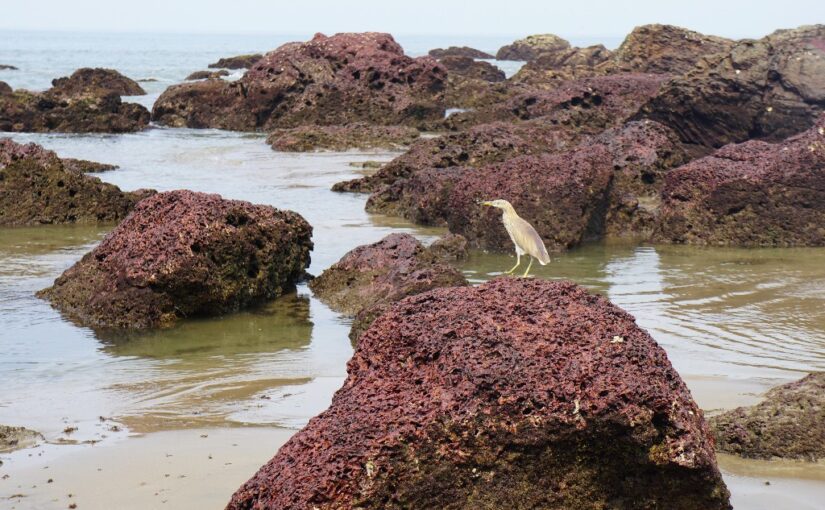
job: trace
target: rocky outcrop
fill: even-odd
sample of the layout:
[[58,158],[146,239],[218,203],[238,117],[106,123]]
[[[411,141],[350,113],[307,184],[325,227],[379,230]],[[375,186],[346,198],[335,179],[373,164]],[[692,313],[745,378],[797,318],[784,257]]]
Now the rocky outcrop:
[[185,78],[186,81],[190,81],[210,79],[219,79],[222,77],[229,76],[229,72],[225,70],[221,70],[217,71],[197,71],[192,73]]
[[357,317],[350,337],[354,339],[389,305],[406,297],[436,288],[468,285],[465,279],[459,271],[444,263],[440,253],[432,253],[410,234],[392,234],[375,243],[357,247],[308,284],[316,297],[336,311]]
[[[21,427],[13,427],[4,425],[0,425],[0,453],[5,453],[20,449],[27,448],[35,445],[39,441],[44,441],[43,436],[38,432]],[[0,462],[1,467],[3,462]]]
[[[665,127],[651,122],[635,122],[582,140],[578,145],[571,145],[565,150],[549,150],[533,155],[510,158],[503,162],[477,166],[461,166],[420,170],[374,192],[367,201],[367,210],[401,216],[421,224],[449,226],[450,231],[465,236],[471,246],[493,250],[512,251],[512,242],[501,224],[500,213],[478,205],[480,201],[502,198],[510,201],[521,216],[532,224],[544,240],[549,250],[561,251],[576,246],[585,240],[611,236],[648,236],[653,229],[659,188],[667,170],[687,161],[675,135]],[[383,174],[389,165],[375,175]]]
[[504,81],[506,77],[504,72],[495,66],[487,62],[477,61],[469,57],[453,56],[440,58],[440,63],[445,66],[450,74],[456,74],[468,78],[478,79],[491,82],[497,82]]
[[338,151],[344,151],[352,149],[375,150],[402,150],[418,139],[420,132],[415,128],[403,126],[378,126],[362,123],[356,123],[343,126],[324,126],[310,125],[287,129],[277,129],[272,132],[267,139],[267,143],[271,145],[273,150],[288,152],[306,152],[319,150]]
[[246,131],[295,127],[308,124],[335,125],[363,122],[380,125],[407,125],[418,126],[442,119],[445,111],[443,92],[447,71],[431,57],[412,58],[405,56],[402,49],[388,33],[345,33],[328,37],[318,33],[310,42],[286,44],[264,56],[239,80],[232,82],[210,80],[173,86],[166,90],[154,105],[153,120],[169,126],[207,127]]
[[174,191],[155,195],[140,202],[132,213],[122,222],[93,250],[60,276],[51,287],[38,292],[38,296],[50,300],[53,306],[81,324],[97,328],[140,329],[169,326],[182,318],[225,314],[281,295],[303,277],[312,247],[310,226],[301,216],[293,212],[241,201],[223,199],[219,196],[188,191]]
[[257,508],[466,509],[540,508],[547,509],[617,509],[666,508],[684,510],[730,509],[729,494],[717,467],[712,439],[701,412],[662,348],[624,310],[572,283],[530,279],[501,278],[476,287],[440,289],[406,299],[391,307],[361,336],[348,367],[348,376],[329,408],[289,440],[274,457],[233,495],[227,510]]
[[673,171],[666,176],[662,192],[663,205],[656,237],[660,241],[676,243],[739,246],[825,246],[825,114],[812,129],[777,144],[755,141],[726,146],[709,156],[696,160]]
[[0,81],[0,96],[8,95],[12,95],[13,91],[13,89],[6,82]]
[[138,201],[154,192],[150,190],[141,190],[134,192],[123,192],[116,186],[102,182],[98,178],[84,175],[83,171],[101,171],[102,164],[80,160],[58,158],[56,154],[35,144],[22,145],[7,139],[0,139],[0,226],[75,223],[106,223],[120,221],[132,210]]
[[476,59],[492,59],[496,57],[480,50],[465,46],[459,47],[451,46],[445,49],[439,48],[430,50],[428,54],[432,57],[439,59],[447,57],[466,57]]
[[262,59],[264,55],[260,54],[245,54],[236,56],[221,58],[216,62],[209,64],[208,68],[239,69],[249,69],[256,63]]
[[768,392],[762,402],[752,407],[741,407],[710,419],[709,423],[715,435],[718,450],[746,457],[763,459],[784,458],[815,462],[825,458],[825,373],[813,373],[800,380],[774,388]]
[[77,71],[70,76],[53,80],[53,87],[42,93],[38,93],[22,90],[0,92],[0,131],[59,132],[86,133],[90,132],[119,133],[139,131],[148,126],[150,114],[143,106],[131,103],[123,103],[120,96],[126,94],[131,95],[146,94],[137,83],[112,70],[84,68]]
[[513,76],[512,80],[517,83],[522,83],[541,88],[555,88],[560,82],[594,76],[598,74],[605,74],[596,71],[597,66],[609,61],[613,53],[601,44],[583,48],[573,47],[558,51],[541,54],[534,59],[528,62]]
[[67,97],[86,96],[90,95],[97,96],[105,96],[109,94],[115,94],[119,96],[128,96],[145,95],[146,93],[136,81],[124,76],[116,70],[99,68],[82,68],[75,71],[71,76],[53,79],[51,93]]
[[499,49],[496,55],[496,60],[504,60],[527,61],[533,60],[543,53],[553,53],[567,50],[571,47],[569,42],[564,39],[553,34],[542,34],[538,35],[532,35],[504,46]]
[[819,114],[825,110],[825,25],[814,25],[791,30],[780,30],[760,40],[744,40],[737,43],[728,51],[704,58],[689,72],[666,83],[660,92],[645,105],[640,115],[668,125],[678,133],[683,141],[695,145],[698,152],[756,138],[768,141],[778,141],[803,131],[811,126]]
[[467,239],[457,234],[449,233],[433,242],[428,248],[431,253],[442,260],[447,261],[457,261],[466,260],[469,256],[467,248]]

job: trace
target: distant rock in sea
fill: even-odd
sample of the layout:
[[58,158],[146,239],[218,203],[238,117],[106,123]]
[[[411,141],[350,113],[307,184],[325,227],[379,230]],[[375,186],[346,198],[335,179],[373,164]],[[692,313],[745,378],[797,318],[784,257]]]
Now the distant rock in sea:
[[476,59],[491,59],[495,58],[493,55],[471,47],[463,46],[461,47],[451,46],[445,49],[439,48],[433,49],[428,52],[429,56],[439,59],[446,57],[450,57],[454,56],[465,57]]
[[219,79],[222,77],[231,75],[228,71],[222,69],[217,71],[197,71],[192,73],[185,78],[186,81],[202,80],[207,79]]
[[8,65],[0,64],[0,70],[18,70],[18,68],[14,66],[10,65]]
[[236,69],[246,69],[250,68],[264,56],[261,54],[247,54],[230,57],[220,58],[217,62],[210,64],[206,67],[211,68]]

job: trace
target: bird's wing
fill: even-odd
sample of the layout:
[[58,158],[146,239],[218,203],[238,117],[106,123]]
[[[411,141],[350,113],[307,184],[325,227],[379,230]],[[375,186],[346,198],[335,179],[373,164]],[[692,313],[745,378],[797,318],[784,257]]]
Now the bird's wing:
[[550,262],[550,258],[542,239],[532,225],[523,219],[519,217],[514,219],[515,227],[512,232],[513,239],[519,245],[529,254],[538,260],[542,264],[546,264]]

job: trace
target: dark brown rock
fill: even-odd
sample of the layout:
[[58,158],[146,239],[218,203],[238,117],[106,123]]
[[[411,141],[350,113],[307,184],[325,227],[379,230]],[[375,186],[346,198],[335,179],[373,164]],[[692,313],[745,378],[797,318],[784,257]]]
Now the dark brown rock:
[[91,161],[72,158],[61,158],[63,165],[67,168],[78,172],[89,173],[100,173],[110,171],[119,168],[117,165],[102,163]]
[[662,211],[656,237],[660,241],[695,244],[747,246],[825,246],[825,114],[810,130],[776,144],[759,141],[752,141],[723,147],[711,155],[694,161],[671,172],[666,176],[662,192]]
[[405,148],[418,139],[420,133],[417,129],[405,126],[378,126],[362,123],[356,123],[343,126],[324,126],[310,125],[284,129],[277,129],[272,132],[267,139],[267,143],[271,145],[273,150],[288,152],[306,152],[318,150],[339,151],[344,151],[352,149],[367,149],[400,150]]
[[497,82],[504,81],[506,77],[504,72],[495,66],[487,62],[477,61],[469,57],[455,56],[449,56],[439,59],[440,63],[445,66],[450,74],[457,74],[467,78],[478,79],[491,82]]
[[702,59],[697,66],[684,75],[667,82],[661,90],[643,109],[640,115],[656,120],[673,128],[685,142],[697,145],[698,152],[756,138],[768,141],[778,141],[808,129],[825,108],[825,25],[814,25],[791,30],[780,30],[760,40],[744,40],[737,43],[728,51]]
[[51,93],[69,97],[94,95],[92,96],[106,96],[113,93],[119,96],[128,96],[145,95],[146,93],[137,82],[124,76],[116,70],[97,68],[82,68],[75,71],[71,76],[53,79]]
[[18,70],[18,68],[14,66],[10,65],[8,65],[0,64],[0,70]]
[[570,48],[569,42],[553,34],[542,34],[540,35],[532,35],[514,42],[499,49],[496,55],[496,59],[503,60],[529,61],[534,59],[543,53],[550,53],[564,51]]
[[303,276],[309,261],[311,227],[301,216],[293,212],[241,201],[223,199],[219,196],[188,191],[174,191],[155,195],[140,202],[132,213],[105,238],[102,243],[59,277],[52,287],[40,291],[37,295],[51,301],[53,306],[81,324],[98,328],[139,329],[170,326],[182,318],[225,314],[281,295]]
[[596,45],[584,48],[573,47],[557,51],[540,54],[534,59],[526,63],[512,78],[513,82],[528,84],[542,88],[555,88],[560,82],[603,74],[596,71],[597,66],[610,60],[613,53],[602,45]]
[[247,131],[294,127],[307,124],[338,125],[360,122],[382,125],[409,125],[417,127],[444,118],[443,92],[447,71],[431,57],[412,58],[405,56],[402,49],[388,33],[345,33],[328,37],[318,33],[310,42],[286,44],[264,56],[239,81],[227,82],[212,80],[176,85],[166,90],[154,105],[153,119],[161,124],[201,128],[208,127]]
[[118,187],[82,173],[91,170],[99,171],[101,164],[79,160],[57,158],[56,154],[35,144],[22,145],[7,139],[0,139],[0,226],[42,224],[115,222],[125,218],[138,201],[154,192],[150,190],[141,190],[134,192],[122,192]]
[[44,440],[44,437],[38,432],[22,427],[13,427],[4,425],[0,425],[0,453],[7,453],[16,450],[26,448],[33,446],[39,442]]
[[501,278],[476,287],[440,289],[410,297],[391,307],[361,337],[348,367],[348,377],[327,411],[316,417],[234,494],[226,509],[424,509],[618,509],[663,508],[683,510],[730,509],[729,494],[717,467],[712,440],[701,412],[663,350],[625,311],[571,283],[529,279]]
[[[535,91],[536,87],[513,82],[508,80],[496,82],[475,78],[470,78],[452,72],[448,77],[445,92],[445,104],[452,108],[469,109],[473,110],[489,108],[495,105],[499,105],[522,93]],[[435,126],[433,130],[444,130],[443,122]]]
[[741,407],[710,419],[709,424],[715,434],[718,450],[750,458],[768,459],[781,458],[803,460],[814,462],[825,458],[825,373],[813,373],[800,380],[774,388],[768,392],[762,402],[752,407]]
[[225,70],[221,70],[217,71],[197,71],[192,73],[185,78],[185,80],[189,81],[211,79],[219,79],[225,76],[229,76],[229,72]]
[[475,59],[492,59],[495,57],[488,53],[466,46],[459,47],[451,46],[445,49],[439,48],[430,50],[428,54],[432,57],[439,59],[456,56],[461,57],[467,57]]
[[449,233],[433,242],[428,248],[430,252],[442,260],[447,261],[457,261],[466,260],[469,256],[467,248],[467,239],[457,234]]
[[209,68],[240,69],[247,69],[252,67],[256,63],[263,58],[264,55],[260,54],[247,54],[230,57],[221,58],[216,62],[208,65]]
[[9,95],[13,94],[13,89],[6,82],[0,81],[0,96]]

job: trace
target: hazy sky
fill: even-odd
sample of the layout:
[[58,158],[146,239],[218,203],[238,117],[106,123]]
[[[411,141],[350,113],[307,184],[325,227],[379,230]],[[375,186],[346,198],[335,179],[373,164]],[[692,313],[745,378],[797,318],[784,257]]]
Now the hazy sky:
[[825,22],[825,0],[635,0],[575,0],[553,1],[525,0],[476,0],[472,1],[430,0],[303,0],[281,1],[249,0],[144,0],[125,2],[114,0],[0,0],[0,29],[45,29],[107,31],[220,32],[256,32],[298,34],[306,33],[375,30],[398,34],[481,35],[522,35],[547,32],[570,36],[582,35],[611,36],[624,35],[637,25],[656,22],[680,25],[703,32],[732,37],[758,37],[779,28]]

